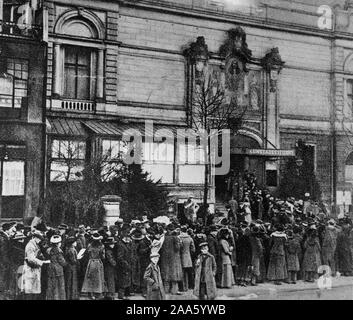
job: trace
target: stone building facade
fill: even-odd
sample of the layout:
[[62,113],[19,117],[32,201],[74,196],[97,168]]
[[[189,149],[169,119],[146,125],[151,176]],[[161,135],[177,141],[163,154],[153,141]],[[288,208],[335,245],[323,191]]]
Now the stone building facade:
[[5,1],[1,3],[0,48],[0,219],[3,221],[16,219],[21,220],[25,217],[33,217],[37,214],[41,204],[40,199],[44,196],[45,148],[45,97],[46,45],[42,40],[42,26],[40,22],[43,17],[42,6],[29,6],[31,20],[24,18],[19,2],[14,9],[13,2]]
[[[353,49],[351,19],[352,10],[348,2],[311,0],[307,3],[282,0],[267,0],[239,1],[237,6],[221,0],[99,1],[47,1],[49,16],[49,27],[46,110],[47,114],[47,182],[78,178],[77,171],[95,154],[104,153],[109,149],[120,150],[123,131],[127,128],[144,129],[146,119],[154,122],[155,128],[176,130],[187,126],[190,113],[190,94],[195,83],[196,62],[192,63],[184,51],[201,39],[207,46],[208,55],[205,64],[209,70],[214,70],[226,79],[234,77],[241,82],[239,101],[248,107],[243,126],[231,142],[231,159],[234,166],[257,171],[258,179],[265,188],[275,191],[280,179],[280,170],[288,156],[295,156],[295,146],[300,138],[312,147],[314,165],[323,193],[323,198],[328,202],[336,201],[336,191],[350,190],[353,179],[353,155],[351,160],[350,130],[353,90]],[[158,140],[145,143],[144,167],[156,179],[161,178],[181,204],[190,195],[202,200],[203,165],[193,160],[180,164],[175,161],[182,151],[185,157],[185,149],[176,143],[164,146]],[[75,167],[68,178],[64,154],[68,154],[74,148]],[[214,180],[209,202],[216,203],[217,183],[223,184]],[[227,42],[236,45],[228,54],[222,55],[221,49]],[[232,68],[249,71],[234,73]]]

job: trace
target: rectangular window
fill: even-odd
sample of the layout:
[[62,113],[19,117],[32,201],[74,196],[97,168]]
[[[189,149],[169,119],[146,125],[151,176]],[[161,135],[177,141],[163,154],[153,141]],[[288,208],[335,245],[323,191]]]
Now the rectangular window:
[[15,108],[21,108],[22,98],[27,97],[28,81],[28,61],[23,59],[7,58],[5,59],[0,59],[0,65],[6,66],[5,70],[5,76],[0,78],[0,107]]
[[161,183],[174,183],[174,144],[169,143],[165,142],[143,142],[143,162],[142,169],[150,174],[150,177],[155,181],[161,181]]
[[74,99],[87,100],[91,100],[91,92],[93,88],[91,87],[92,81],[92,62],[92,50],[82,47],[66,46],[65,49],[64,77],[64,94],[65,98]]
[[205,181],[204,177],[205,173],[205,166],[203,165],[180,165],[179,168],[179,183],[184,184],[203,184]]
[[24,196],[25,175],[24,170],[24,165],[25,165],[24,161],[3,161],[2,192],[2,196]]
[[86,155],[86,144],[84,141],[72,140],[53,140],[52,144],[51,161],[51,166],[50,181],[74,181],[82,179],[82,173],[84,166]]
[[205,159],[207,159],[207,153],[205,156],[205,147],[201,144],[199,140],[197,140],[196,143],[190,142],[180,144],[178,147],[179,162],[182,164],[205,164]]

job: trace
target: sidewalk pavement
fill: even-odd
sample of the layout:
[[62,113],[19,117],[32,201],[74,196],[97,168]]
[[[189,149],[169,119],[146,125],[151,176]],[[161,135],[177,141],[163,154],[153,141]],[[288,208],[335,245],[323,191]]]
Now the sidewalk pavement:
[[[248,287],[234,286],[229,289],[217,288],[217,296],[216,300],[250,300],[256,298],[261,298],[261,296],[266,296],[270,295],[274,296],[278,296],[285,293],[315,290],[320,290],[318,280],[313,283],[299,281],[295,284],[288,284],[284,283],[281,285],[276,285],[269,283],[258,284],[257,286],[246,286]],[[338,277],[332,277],[332,289],[342,287],[352,287],[353,292],[353,277],[346,277],[340,276]],[[173,295],[167,294],[167,300],[198,300],[193,294],[191,290],[180,295]],[[145,300],[145,298],[140,295],[129,297],[129,300]]]

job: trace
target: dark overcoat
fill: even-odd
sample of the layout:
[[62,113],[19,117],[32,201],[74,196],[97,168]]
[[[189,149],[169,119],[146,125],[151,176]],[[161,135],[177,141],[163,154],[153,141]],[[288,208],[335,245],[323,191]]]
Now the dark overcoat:
[[79,298],[78,278],[78,274],[79,262],[77,258],[77,250],[73,247],[71,246],[66,249],[65,259],[66,259],[67,264],[64,270],[65,276],[65,280],[66,296],[67,300],[78,300]]
[[48,281],[46,295],[46,300],[66,300],[65,283],[64,272],[64,268],[67,264],[63,253],[61,249],[57,247],[52,247],[48,249],[48,254],[50,259],[50,263],[47,271],[48,277]]
[[208,300],[209,299],[211,300],[216,298],[217,292],[215,278],[217,267],[215,259],[210,253],[205,254],[200,254],[196,262],[195,278],[194,295],[199,297],[200,293],[201,274],[202,268],[203,260],[206,259],[205,264],[205,280]]
[[11,258],[11,242],[9,238],[6,233],[0,230],[0,299],[3,299],[5,296],[9,297],[11,285],[11,281],[13,281],[12,263]]
[[117,270],[116,268],[117,264],[116,260],[114,256],[114,253],[112,248],[106,247],[106,254],[104,262],[104,271],[106,287],[106,292],[110,293],[112,294],[116,292],[115,288],[115,284],[117,277]]
[[118,288],[122,289],[127,288],[132,286],[132,272],[133,250],[133,246],[132,242],[125,242],[122,240],[118,240],[118,244],[117,242],[116,246],[117,272],[118,272],[117,282]]
[[161,273],[163,281],[176,281],[174,282],[182,281],[182,275],[181,252],[181,241],[178,236],[174,235],[166,235],[164,242],[160,250],[160,259]]

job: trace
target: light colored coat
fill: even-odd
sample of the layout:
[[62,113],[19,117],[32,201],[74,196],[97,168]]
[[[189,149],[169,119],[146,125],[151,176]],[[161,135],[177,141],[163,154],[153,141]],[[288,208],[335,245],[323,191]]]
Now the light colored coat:
[[184,233],[180,235],[181,243],[182,241],[181,250],[181,258],[182,268],[190,268],[193,266],[192,263],[191,254],[195,252],[195,247],[193,239],[187,234],[184,234]]
[[210,301],[210,299],[215,299],[217,294],[217,290],[216,286],[215,277],[217,269],[215,258],[210,254],[208,252],[206,255],[200,254],[198,258],[196,263],[195,280],[194,295],[198,297],[199,297],[200,293],[201,274],[202,264],[202,260],[200,259],[206,259],[205,264],[205,280],[207,293],[207,297]]
[[[25,294],[41,294],[41,268],[44,262],[38,258],[40,254],[40,248],[33,238],[28,243],[25,248],[25,260],[21,284],[21,290],[23,290]],[[27,260],[31,265],[30,267],[27,263]]]

